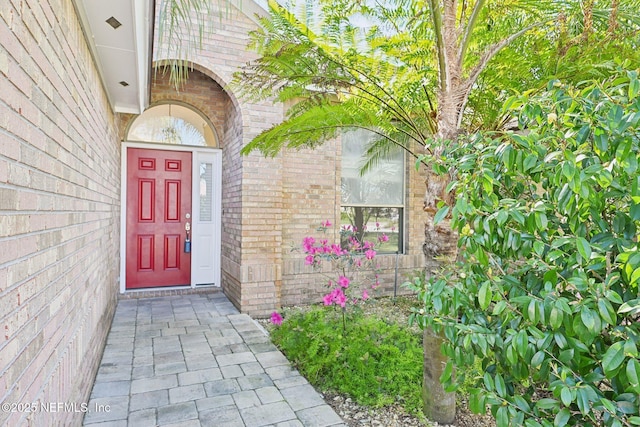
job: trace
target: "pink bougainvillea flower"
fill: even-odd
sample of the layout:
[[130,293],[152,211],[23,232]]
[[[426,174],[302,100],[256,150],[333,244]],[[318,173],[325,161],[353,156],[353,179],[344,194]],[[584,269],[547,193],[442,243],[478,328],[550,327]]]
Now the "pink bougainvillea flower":
[[338,280],[338,284],[343,288],[348,288],[350,281],[347,277],[343,276],[340,276]]
[[314,256],[313,255],[309,255],[305,257],[305,264],[308,265],[313,265],[315,260]]
[[376,254],[376,252],[374,250],[370,249],[365,252],[365,257],[370,260],[374,258]]
[[271,315],[271,319],[270,319],[273,324],[279,326],[282,324],[283,318],[279,313],[274,311]]

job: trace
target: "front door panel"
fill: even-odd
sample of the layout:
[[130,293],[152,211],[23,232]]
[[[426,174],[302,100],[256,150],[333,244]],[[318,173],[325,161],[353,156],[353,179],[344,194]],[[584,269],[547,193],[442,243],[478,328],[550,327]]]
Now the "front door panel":
[[126,244],[126,289],[152,287],[189,285],[191,281],[191,265],[190,254],[185,252],[184,245],[186,234],[185,225],[190,222],[191,194],[192,153],[188,152],[176,152],[160,150],[129,148],[127,154],[127,221]]

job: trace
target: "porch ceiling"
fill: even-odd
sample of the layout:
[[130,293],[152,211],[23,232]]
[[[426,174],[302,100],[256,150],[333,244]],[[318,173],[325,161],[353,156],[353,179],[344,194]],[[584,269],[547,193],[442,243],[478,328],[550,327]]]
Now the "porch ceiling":
[[95,59],[111,104],[115,112],[139,114],[146,108],[149,98],[149,87],[153,25],[154,0],[73,0],[79,15],[91,50]]

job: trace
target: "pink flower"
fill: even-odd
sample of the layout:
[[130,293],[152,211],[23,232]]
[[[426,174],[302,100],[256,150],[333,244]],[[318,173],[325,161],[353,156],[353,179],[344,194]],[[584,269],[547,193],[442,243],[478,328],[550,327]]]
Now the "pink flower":
[[365,241],[363,247],[364,250],[372,249],[374,246],[374,244],[368,241]]
[[370,260],[374,258],[376,254],[376,252],[374,250],[370,249],[365,252],[365,257]]
[[274,311],[271,315],[271,319],[272,324],[279,326],[282,324],[283,318],[279,313]]
[[303,247],[306,253],[312,251],[313,245],[315,244],[315,240],[313,237],[309,236],[310,237],[305,237],[303,240]]
[[386,242],[390,239],[389,238],[386,234],[382,234],[382,235],[378,237],[379,242]]
[[347,300],[346,296],[340,290],[340,293],[334,298],[335,302],[343,308],[345,307]]
[[309,255],[305,257],[305,264],[308,265],[313,265],[315,260],[313,255]]
[[323,297],[323,302],[325,306],[327,306],[332,305],[333,301],[333,293],[329,293]]
[[380,227],[380,223],[378,222],[376,222],[376,228],[379,229]]
[[343,288],[348,288],[350,281],[347,277],[343,276],[340,276],[338,282],[339,285]]
[[326,221],[324,221],[321,223],[322,227],[323,227],[327,228],[332,226],[332,223],[328,220]]
[[368,293],[366,289],[364,289],[362,293],[362,298],[363,300],[367,300],[369,297]]

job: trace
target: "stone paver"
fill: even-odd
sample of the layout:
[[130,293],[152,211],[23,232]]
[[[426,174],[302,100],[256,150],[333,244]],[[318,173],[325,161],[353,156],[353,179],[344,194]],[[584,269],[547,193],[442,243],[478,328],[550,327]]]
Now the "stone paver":
[[286,358],[270,341],[264,329],[248,315],[239,313],[221,292],[124,300],[119,301],[84,420],[84,426],[108,426],[220,427],[322,427],[345,426],[344,422],[301,375],[290,364]]

